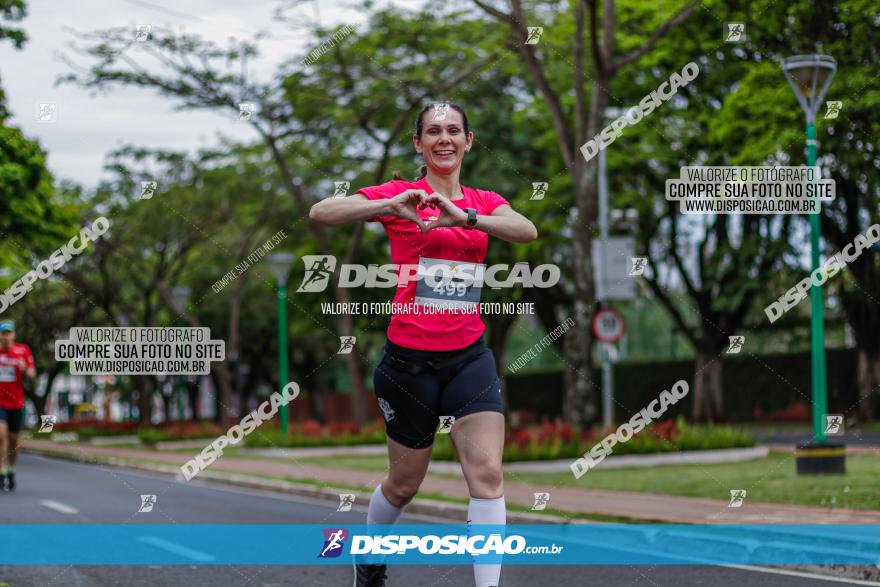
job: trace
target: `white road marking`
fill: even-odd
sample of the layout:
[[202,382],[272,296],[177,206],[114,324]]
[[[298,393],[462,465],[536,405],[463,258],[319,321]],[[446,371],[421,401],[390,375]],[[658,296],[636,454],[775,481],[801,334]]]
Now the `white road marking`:
[[161,538],[150,536],[137,536],[137,540],[151,545],[155,547],[189,559],[201,562],[208,562],[216,560],[214,556],[171,542]]
[[56,501],[50,500],[41,500],[39,503],[45,507],[49,508],[60,513],[72,515],[80,513],[77,509],[71,506]]

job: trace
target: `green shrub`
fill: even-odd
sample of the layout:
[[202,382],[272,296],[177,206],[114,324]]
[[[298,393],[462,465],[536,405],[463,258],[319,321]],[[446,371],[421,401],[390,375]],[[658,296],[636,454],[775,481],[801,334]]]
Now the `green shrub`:
[[705,426],[687,425],[681,417],[679,420],[680,434],[676,441],[679,450],[685,451],[692,450],[709,450],[750,447],[755,445],[755,437],[749,432],[728,426]]
[[181,440],[191,440],[215,438],[225,433],[225,429],[216,423],[208,421],[185,421],[168,423],[161,427],[145,427],[138,430],[138,434],[142,442],[146,444],[154,444],[158,442],[165,442]]
[[59,423],[54,426],[53,433],[58,432],[65,433],[72,432],[76,432],[81,439],[85,439],[100,436],[112,436],[136,434],[138,424],[135,422],[121,422],[101,420],[94,418],[85,419]]
[[139,430],[138,435],[141,441],[146,444],[154,444],[158,442],[165,441],[167,437],[166,433],[158,429],[152,428],[147,428]]
[[[614,445],[612,455],[666,453],[686,451],[734,448],[754,446],[755,440],[751,433],[728,426],[688,425],[682,418],[654,423],[631,438],[628,442]],[[545,422],[539,427],[524,428],[508,431],[503,456],[504,462],[574,459],[582,456],[614,430],[595,429],[584,435],[575,429],[562,433],[568,426],[558,423]],[[442,461],[457,460],[449,435],[437,435],[431,457]]]
[[138,432],[135,430],[104,430],[87,427],[89,428],[83,428],[77,431],[77,433],[79,440],[87,440],[91,438],[100,437],[125,436],[134,435]]
[[385,444],[385,436],[384,431],[368,429],[355,433],[349,432],[333,435],[323,432],[318,435],[308,435],[292,430],[286,435],[276,428],[269,428],[263,429],[259,428],[245,438],[245,446],[252,448],[262,448],[283,447],[288,448],[334,446],[352,446],[370,444]]

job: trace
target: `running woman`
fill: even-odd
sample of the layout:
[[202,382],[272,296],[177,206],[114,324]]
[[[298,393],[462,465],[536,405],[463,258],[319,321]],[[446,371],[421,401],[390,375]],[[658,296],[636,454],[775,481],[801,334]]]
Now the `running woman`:
[[[383,358],[373,374],[377,400],[385,419],[389,461],[388,475],[372,494],[367,515],[367,524],[395,524],[417,492],[427,472],[437,425],[452,422],[450,432],[469,490],[468,524],[506,524],[502,469],[504,437],[504,411],[493,353],[483,342],[485,326],[477,313],[451,311],[434,314],[399,312],[392,314]],[[362,188],[350,197],[325,199],[312,207],[309,219],[328,226],[360,221],[381,221],[390,240],[391,259],[397,266],[441,263],[450,266],[484,262],[489,235],[511,242],[530,242],[538,237],[534,223],[512,209],[508,201],[496,193],[463,186],[459,182],[462,161],[475,140],[464,111],[451,102],[428,105],[418,116],[412,144],[425,161],[420,179],[410,183],[395,173],[395,180],[376,186]],[[386,564],[355,564],[355,587],[384,587],[386,578]],[[474,564],[475,587],[497,587],[501,564]],[[416,302],[416,281],[410,280],[394,296],[395,305]]]
[[22,411],[24,404],[24,394],[23,379],[25,375],[33,381],[36,376],[34,359],[28,345],[15,343],[15,323],[10,320],[0,321],[0,491],[13,491],[15,487],[14,467],[16,462],[19,432],[21,427]]

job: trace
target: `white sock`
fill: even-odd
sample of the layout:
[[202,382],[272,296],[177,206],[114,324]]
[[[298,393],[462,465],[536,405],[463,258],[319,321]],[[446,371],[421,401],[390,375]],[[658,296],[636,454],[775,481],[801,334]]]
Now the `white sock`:
[[405,506],[399,508],[390,503],[383,495],[381,483],[374,491],[370,500],[367,516],[367,525],[384,524],[395,524],[403,513]]
[[[475,525],[506,525],[506,505],[504,496],[493,499],[484,499],[471,497],[468,509],[468,526]],[[474,578],[476,587],[496,587],[500,581],[501,564],[474,564]]]
[[[367,522],[368,526],[377,524],[382,525],[388,525],[395,524],[403,513],[405,507],[397,507],[390,503],[384,495],[380,484],[374,491],[370,500],[367,516]],[[364,556],[359,554],[357,560],[358,564],[385,564],[385,555],[379,555],[371,554]]]

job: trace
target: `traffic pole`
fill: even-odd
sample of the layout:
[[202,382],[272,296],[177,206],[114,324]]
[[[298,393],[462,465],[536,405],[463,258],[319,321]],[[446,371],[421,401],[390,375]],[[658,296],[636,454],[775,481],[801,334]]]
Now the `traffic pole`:
[[[824,420],[827,412],[827,380],[824,323],[824,306],[822,288],[812,283],[810,294],[811,304],[811,377],[813,401],[813,437],[815,442],[826,442],[826,438]],[[820,268],[820,213],[810,214],[811,258],[811,273]],[[817,162],[817,142],[814,122],[810,121],[806,125],[807,161],[808,167],[814,167]]]
[[[278,390],[280,394],[288,382],[288,362],[287,339],[287,318],[286,311],[287,305],[286,286],[283,281],[277,280],[277,287],[278,309],[279,366],[279,377]],[[286,435],[288,431],[289,414],[287,404],[283,404],[280,409],[281,419],[281,432]]]

